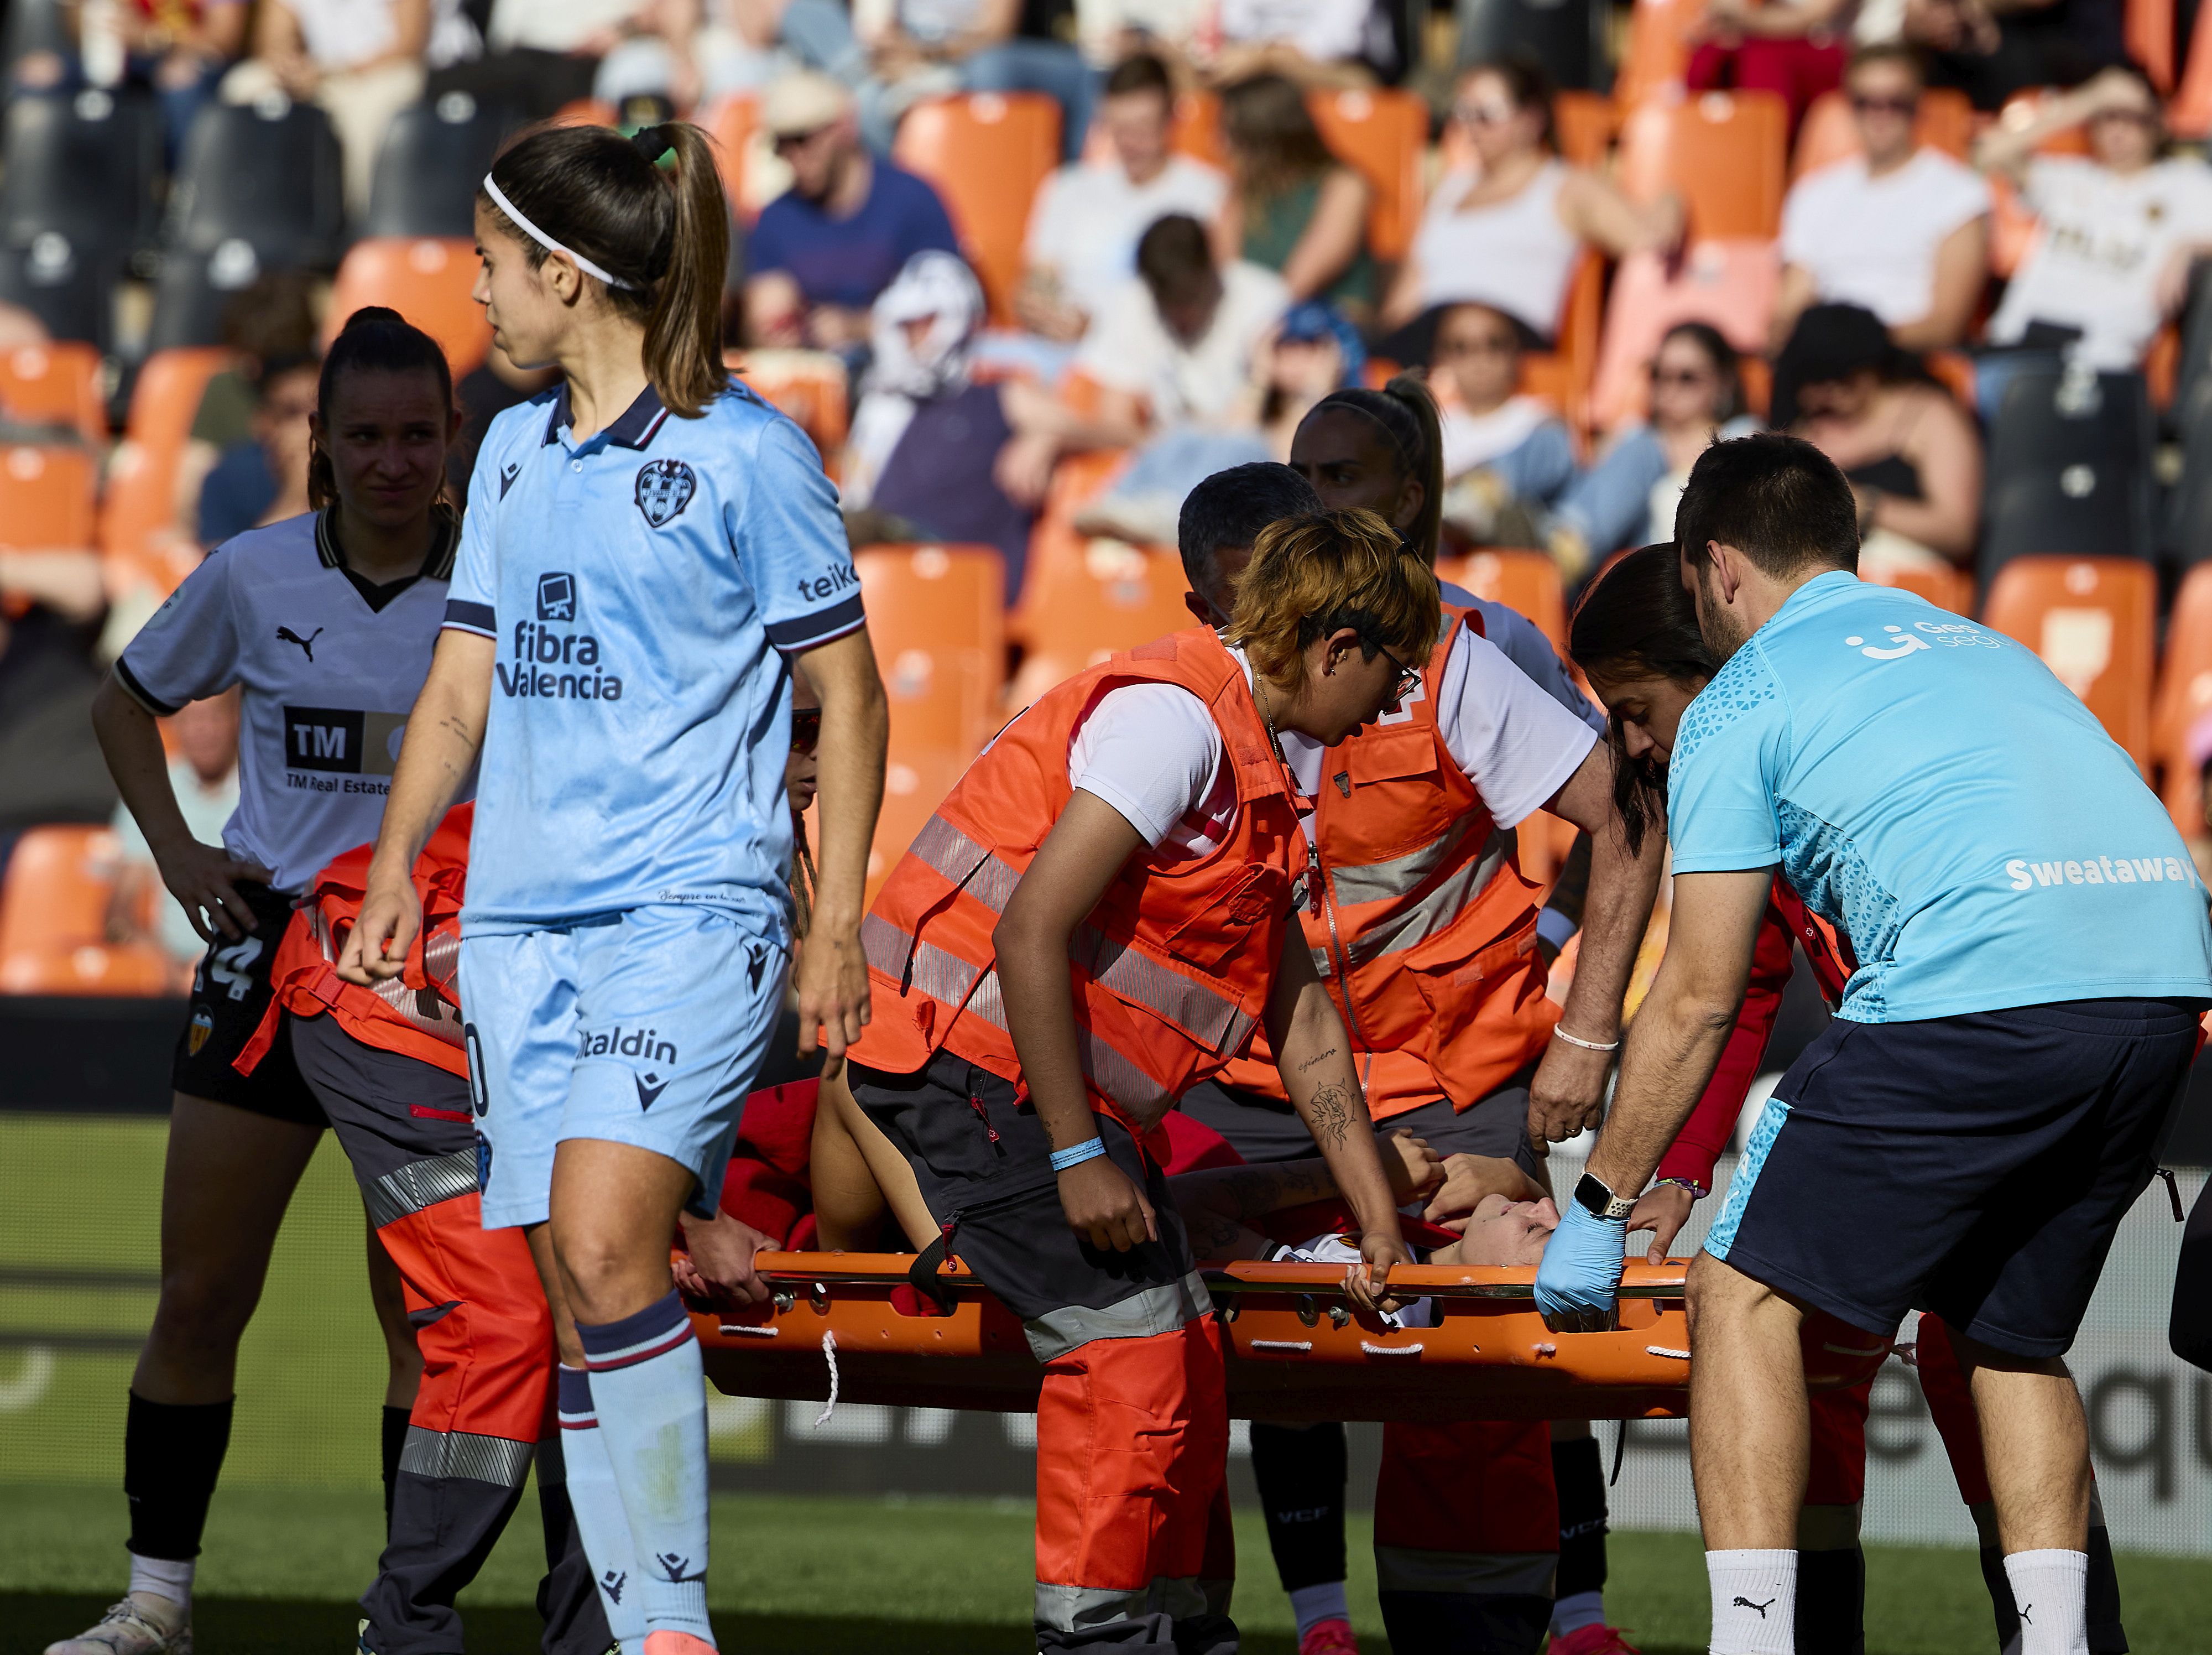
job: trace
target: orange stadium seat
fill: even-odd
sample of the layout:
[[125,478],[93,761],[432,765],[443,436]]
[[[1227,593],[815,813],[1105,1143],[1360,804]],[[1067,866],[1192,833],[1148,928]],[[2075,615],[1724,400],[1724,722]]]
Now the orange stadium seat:
[[106,417],[100,385],[100,356],[95,346],[82,342],[57,342],[43,345],[24,346],[0,355],[0,412],[16,423],[69,426],[95,447],[105,444],[108,435]]
[[883,882],[972,760],[969,754],[936,750],[902,750],[894,745],[887,760],[883,798],[867,864],[865,896],[871,904]]
[[471,241],[464,238],[382,237],[357,241],[347,253],[337,273],[324,325],[325,345],[335,338],[347,319],[363,306],[386,305],[435,339],[446,354],[456,380],[480,367],[491,347],[491,331],[482,307],[471,296],[479,268]]
[[750,155],[758,129],[758,102],[749,94],[737,94],[724,98],[695,117],[714,145],[717,168],[733,210],[750,222],[763,203],[754,200],[748,190],[751,180]]
[[1765,348],[1781,272],[1778,249],[1773,241],[1763,240],[1698,240],[1688,249],[1679,274],[1669,280],[1664,259],[1654,251],[1632,253],[1620,265],[1606,309],[1603,338],[1591,395],[1591,423],[1598,430],[1609,430],[1625,418],[1641,412],[1648,403],[1648,368],[1666,332],[1682,321],[1704,321],[1715,326],[1741,351],[1755,355]]
[[1403,90],[1352,90],[1310,93],[1308,102],[1321,134],[1333,153],[1366,178],[1376,192],[1368,218],[1368,244],[1375,258],[1388,263],[1402,259],[1409,251],[1422,211],[1424,158],[1428,138],[1429,111],[1424,100]]
[[618,113],[613,103],[586,97],[571,100],[556,111],[547,124],[557,126],[577,125],[592,125],[614,126],[618,118]]
[[1963,570],[1947,567],[1922,569],[1893,569],[1865,577],[1873,582],[1912,592],[1938,607],[1964,616],[1972,614],[1975,587],[1972,576]]
[[927,751],[951,752],[964,759],[979,751],[1000,722],[1006,659],[1003,608],[1004,560],[988,546],[881,546],[865,547],[854,557],[878,666],[890,701],[890,750],[902,754]]
[[1569,90],[1558,93],[1553,100],[1554,129],[1559,155],[1571,165],[1592,167],[1601,166],[1613,141],[1618,122],[1618,109],[1611,98],[1596,92]]
[[156,352],[143,363],[134,387],[124,437],[112,458],[100,515],[99,543],[111,556],[125,554],[177,537],[175,490],[176,467],[209,379],[231,362],[230,353],[219,348],[191,348]]
[[2151,754],[2151,717],[2158,577],[2154,565],[2130,558],[2032,557],[2013,558],[1998,572],[1989,591],[1983,618],[1987,624],[2033,648],[2052,672],[2087,703],[2117,743],[2148,773]]
[[1171,144],[1179,152],[1224,170],[1228,165],[1221,130],[1219,95],[1209,90],[1194,90],[1180,94],[1176,104]]
[[1613,88],[1613,98],[1620,108],[1631,108],[1655,94],[1681,87],[1690,52],[1690,34],[1704,17],[1705,0],[1635,0],[1630,15],[1626,45]]
[[[1861,148],[1845,94],[1832,90],[1816,98],[1808,108],[1799,131],[1790,174],[1792,181],[1810,172],[1861,154]],[[1974,114],[1967,95],[1953,88],[1929,88],[1923,92],[1915,126],[1915,138],[1921,146],[1936,149],[1963,161],[1968,158],[1974,134]]]
[[2172,94],[2175,88],[2175,0],[2124,0],[2124,30],[2128,57],[2142,68],[2160,95]]
[[133,995],[165,993],[176,988],[176,971],[159,949],[144,945],[110,945],[106,941],[108,910],[119,871],[119,847],[112,832],[104,827],[69,825],[32,828],[16,843],[0,888],[0,993],[37,995]]
[[0,450],[0,545],[19,550],[89,548],[94,545],[95,463],[89,452],[76,447],[12,445]]
[[2196,140],[2212,134],[2212,30],[2197,29],[2191,33],[2187,57],[2166,112],[2167,125],[2178,137]]
[[1698,239],[1777,236],[1786,179],[1787,106],[1778,95],[1763,90],[1653,98],[1632,109],[1622,124],[1619,181],[1630,196],[1648,201],[1671,189],[1681,196],[1688,210],[1690,234]]
[[728,363],[752,389],[800,425],[828,462],[843,447],[848,429],[848,375],[842,362],[827,353],[791,350],[756,350],[728,356]]
[[1547,552],[1531,550],[1482,550],[1465,556],[1440,557],[1436,569],[1439,578],[1460,586],[1486,600],[1504,604],[1532,621],[1558,648],[1565,649],[1567,616],[1563,586],[1556,566]]
[[924,101],[908,111],[900,126],[893,153],[896,162],[930,181],[940,193],[969,259],[981,279],[995,319],[1010,320],[1030,207],[1038,188],[1060,163],[1061,118],[1059,104],[1043,94],[986,93]]
[[1035,603],[1026,606],[1028,649],[1009,693],[1009,708],[1018,710],[1051,687],[1114,653],[1197,624],[1183,602],[1189,587],[1179,557],[1173,550],[1134,547],[1118,541],[1094,538],[1077,556],[1054,559],[1043,569],[1032,563],[1030,578],[1037,587]]
[[1597,367],[1604,301],[1604,261],[1593,252],[1584,251],[1575,265],[1553,351],[1525,354],[1522,362],[1520,390],[1553,404],[1571,423],[1581,428],[1588,425],[1586,405]]
[[2189,835],[2204,830],[2204,799],[2201,777],[2187,759],[2186,741],[2191,727],[2212,708],[2212,562],[2194,567],[2182,581],[2169,617],[2153,714],[2153,753],[2160,774],[2161,794],[2179,828]]

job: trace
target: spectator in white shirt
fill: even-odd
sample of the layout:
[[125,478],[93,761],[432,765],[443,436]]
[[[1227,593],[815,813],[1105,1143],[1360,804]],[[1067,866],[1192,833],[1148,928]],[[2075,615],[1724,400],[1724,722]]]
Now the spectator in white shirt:
[[565,105],[590,94],[602,59],[623,43],[641,38],[654,28],[655,0],[492,0],[487,29],[488,52],[477,61],[441,69],[434,62],[428,92],[433,98],[448,90],[463,90],[486,102],[514,108],[534,121],[550,116]]
[[1139,52],[1121,62],[1107,78],[1098,122],[1110,146],[1111,159],[1065,167],[1046,181],[1031,210],[1026,239],[1024,276],[1015,300],[1017,316],[1029,330],[1049,339],[1072,344],[1135,271],[1135,249],[1144,233],[1162,216],[1179,212],[1203,221],[1212,220],[1224,201],[1227,182],[1218,170],[1172,149],[1174,88],[1166,66],[1157,55]]
[[[2082,88],[2054,99],[2027,126],[1990,128],[1976,148],[1977,164],[2014,182],[2042,222],[2042,233],[2013,278],[1985,335],[1990,342],[2050,360],[2058,353],[2102,370],[2137,367],[2162,320],[2178,312],[2185,298],[2191,264],[2212,251],[2212,169],[2198,160],[2160,156],[2165,135],[2159,101],[2138,70],[2106,70]],[[2039,155],[2036,149],[2054,134],[2086,125],[2090,156]],[[1993,386],[1978,386],[1985,409],[1994,411]]]
[[[186,703],[168,722],[177,754],[167,767],[178,806],[191,837],[203,844],[221,844],[223,830],[241,796],[238,776],[240,691],[234,687],[211,698]],[[118,806],[112,823],[124,859],[109,916],[109,934],[114,941],[149,941],[162,948],[180,969],[189,969],[206,953],[208,946],[179,903],[170,898],[142,831],[127,806]]]
[[1866,47],[1855,57],[1845,83],[1863,153],[1807,174],[1790,192],[1784,210],[1781,244],[1784,268],[1771,334],[1777,348],[1788,338],[1800,314],[1816,302],[1861,305],[1881,319],[1898,346],[1914,352],[1950,347],[1966,335],[1986,278],[1990,195],[1987,183],[1972,169],[1937,150],[1917,147],[1913,127],[1923,89],[1922,72],[1913,51],[1898,45]]

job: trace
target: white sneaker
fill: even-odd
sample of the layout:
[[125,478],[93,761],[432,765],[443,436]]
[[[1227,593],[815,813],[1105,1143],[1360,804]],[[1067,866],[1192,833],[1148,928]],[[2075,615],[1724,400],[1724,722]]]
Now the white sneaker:
[[129,1595],[109,1608],[100,1622],[77,1636],[49,1645],[44,1655],[193,1655],[193,1640],[188,1610],[167,1599],[148,1595]]

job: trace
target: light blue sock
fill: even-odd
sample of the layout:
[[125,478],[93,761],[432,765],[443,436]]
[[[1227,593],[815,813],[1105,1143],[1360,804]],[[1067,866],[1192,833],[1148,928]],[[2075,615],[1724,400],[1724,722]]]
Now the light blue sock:
[[615,1323],[577,1326],[590,1368],[590,1385],[638,1560],[647,1631],[680,1631],[713,1643],[705,1597],[708,1552],[708,1433],[702,1354],[678,1296],[672,1289],[663,1299]]
[[562,1364],[558,1370],[558,1407],[568,1493],[577,1530],[593,1571],[609,1627],[623,1655],[641,1655],[647,1625],[631,1535],[604,1436],[595,1415],[589,1373]]

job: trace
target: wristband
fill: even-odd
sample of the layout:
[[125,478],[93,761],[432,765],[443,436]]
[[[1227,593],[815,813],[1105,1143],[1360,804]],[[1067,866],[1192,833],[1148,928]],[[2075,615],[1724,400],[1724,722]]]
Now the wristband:
[[1617,1050],[1620,1044],[1618,1038],[1609,1043],[1592,1042],[1568,1032],[1556,1024],[1552,1031],[1553,1036],[1573,1046],[1593,1052],[1607,1053]]
[[1094,1135],[1091,1139],[1066,1149],[1051,1152],[1050,1159],[1052,1168],[1055,1173],[1062,1172],[1079,1164],[1106,1154],[1107,1150],[1101,1135]]
[[1704,1199],[1710,1192],[1709,1189],[1687,1177],[1668,1176],[1661,1177],[1656,1180],[1656,1184],[1670,1184],[1677,1186],[1690,1194],[1693,1200]]

